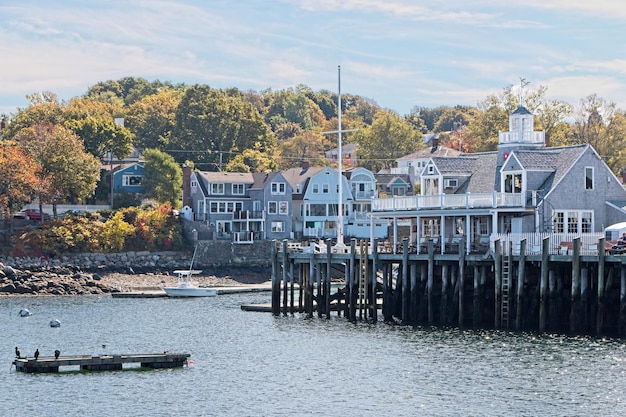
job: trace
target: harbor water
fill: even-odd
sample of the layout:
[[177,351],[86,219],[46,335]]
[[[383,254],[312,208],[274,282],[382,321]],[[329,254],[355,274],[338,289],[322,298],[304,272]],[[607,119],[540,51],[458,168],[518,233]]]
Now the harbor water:
[[[350,323],[341,317],[307,319],[302,315],[273,317],[270,313],[242,312],[241,304],[270,301],[270,293],[247,293],[195,299],[119,299],[108,296],[60,297],[0,297],[0,357],[5,368],[0,374],[0,416],[296,416],[590,416],[626,416],[626,348],[623,340],[451,329],[429,329],[383,324]],[[16,345],[23,355],[32,356],[37,348],[44,357],[59,349],[62,355],[119,353],[190,352],[192,363],[184,368],[145,371],[63,372],[56,374],[22,374],[11,366]],[[19,317],[19,310],[27,308],[33,313],[31,317]],[[56,329],[48,325],[54,318],[63,323]]]

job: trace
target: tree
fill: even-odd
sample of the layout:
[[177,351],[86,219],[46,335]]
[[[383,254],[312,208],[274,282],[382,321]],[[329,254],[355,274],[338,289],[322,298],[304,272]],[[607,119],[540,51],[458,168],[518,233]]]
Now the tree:
[[134,133],[136,139],[134,145],[140,148],[152,148],[164,151],[170,146],[171,137],[175,124],[176,110],[182,98],[182,93],[171,89],[166,89],[135,102],[131,104],[126,114],[125,126]]
[[86,152],[82,141],[77,135],[60,125],[43,122],[30,128],[22,129],[16,136],[16,140],[21,148],[39,164],[41,169],[36,172],[40,182],[49,181],[50,187],[39,191],[40,206],[44,201],[52,202],[55,217],[57,201],[63,200],[78,202],[93,194],[100,174],[100,161],[92,155]]
[[224,170],[228,172],[270,172],[276,169],[276,165],[275,158],[271,155],[265,152],[260,151],[257,144],[254,149],[246,149],[239,155],[235,156],[228,164]]
[[21,129],[28,128],[40,122],[49,122],[55,124],[61,124],[65,119],[61,105],[58,100],[57,96],[51,92],[42,92],[42,93],[27,95],[26,97],[29,102],[29,106],[23,109],[20,108],[16,114],[11,117],[10,121],[5,128],[3,135],[6,139],[10,139],[18,133]]
[[38,179],[35,173],[40,171],[41,167],[21,149],[14,144],[9,144],[0,142],[0,165],[2,168],[2,175],[0,175],[0,211],[7,220],[11,218],[10,213],[20,208],[25,204],[30,202],[32,194],[38,189],[43,187],[38,186]]
[[224,92],[205,86],[196,85],[187,89],[179,106],[176,113],[176,124],[172,137],[170,152],[176,152],[174,156],[179,163],[188,160],[194,160],[199,167],[206,169],[202,165],[215,169],[227,164],[232,156],[258,144],[260,152],[271,152],[275,145],[276,139],[254,106],[239,96],[235,97],[228,96]]
[[393,167],[396,159],[400,157],[416,151],[421,146],[422,140],[422,134],[414,129],[410,124],[393,112],[389,110],[384,110],[377,113],[371,126],[369,126],[355,133],[355,141],[358,145],[359,165],[367,168],[374,172],[378,172],[380,169]]
[[143,154],[144,162],[144,175],[142,184],[144,188],[144,196],[147,198],[152,198],[156,200],[160,203],[168,203],[175,207],[180,207],[182,195],[182,170],[173,157],[163,152],[156,149],[146,149]]
[[278,169],[285,169],[300,166],[302,162],[306,161],[312,166],[327,166],[329,162],[326,158],[324,152],[333,146],[328,136],[312,133],[314,132],[304,132],[280,144],[279,147]]
[[118,159],[126,158],[132,151],[133,143],[133,134],[121,124],[116,123],[115,118],[123,114],[123,110],[107,103],[103,103],[84,98],[82,99],[72,99],[64,109],[65,121],[64,125],[82,138],[87,151],[98,158],[104,158],[107,152],[113,152]]

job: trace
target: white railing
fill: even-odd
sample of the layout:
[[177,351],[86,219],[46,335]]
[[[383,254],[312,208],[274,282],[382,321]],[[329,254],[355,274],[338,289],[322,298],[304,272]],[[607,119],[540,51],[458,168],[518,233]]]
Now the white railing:
[[517,143],[541,144],[545,142],[545,131],[525,131],[519,132],[499,132],[499,144]]
[[606,250],[599,247],[599,239],[604,237],[604,233],[586,233],[582,234],[568,233],[521,233],[517,234],[493,234],[490,238],[490,246],[493,251],[495,239],[500,239],[503,249],[503,253],[508,254],[511,250],[513,255],[519,255],[521,246],[520,241],[526,239],[526,255],[534,255],[542,253],[543,241],[545,238],[549,238],[549,254],[571,255],[573,252],[573,240],[578,237],[580,244],[580,254],[596,256],[600,250]]
[[[460,194],[446,194],[427,196],[394,197],[388,198],[372,198],[371,203],[372,211],[398,211],[436,209],[480,208],[517,207],[522,208],[526,206],[526,196],[518,193],[494,193]],[[531,204],[536,204],[536,192],[529,192]]]

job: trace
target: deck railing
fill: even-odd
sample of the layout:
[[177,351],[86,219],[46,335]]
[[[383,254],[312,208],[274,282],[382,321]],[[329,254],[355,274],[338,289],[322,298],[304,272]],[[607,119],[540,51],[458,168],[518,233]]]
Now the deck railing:
[[527,196],[517,193],[481,193],[473,194],[469,193],[461,194],[446,194],[427,196],[415,196],[384,198],[374,198],[370,201],[373,212],[439,209],[480,208],[519,207],[535,206],[537,201],[536,191],[530,191]]

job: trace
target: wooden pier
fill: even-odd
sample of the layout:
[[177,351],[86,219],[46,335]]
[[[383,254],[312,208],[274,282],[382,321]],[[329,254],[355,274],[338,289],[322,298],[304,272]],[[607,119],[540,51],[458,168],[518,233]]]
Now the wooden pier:
[[186,365],[188,359],[191,355],[188,353],[169,353],[164,353],[133,354],[101,355],[97,356],[83,355],[61,356],[58,357],[20,358],[15,359],[13,363],[17,372],[32,373],[56,373],[62,368],[76,369],[84,371],[92,371],[121,370],[125,369],[125,365],[136,365],[133,367],[151,368],[155,369],[181,367]]
[[[626,336],[626,255],[610,255],[602,237],[592,245],[574,239],[569,245],[545,237],[541,243],[528,248],[525,240],[514,242],[495,239],[486,251],[479,253],[443,253],[436,250],[432,240],[422,254],[410,247],[407,238],[387,251],[382,243],[352,240],[349,247],[340,251],[330,245],[319,248],[295,245],[287,241],[277,242],[273,251],[271,311],[274,315],[304,313],[311,318],[316,312],[319,317],[343,316],[351,321],[364,320],[375,322],[381,317],[384,321],[412,325],[448,326],[597,335]],[[595,248],[595,252],[587,251],[588,247]],[[463,240],[459,246],[465,247]]]

